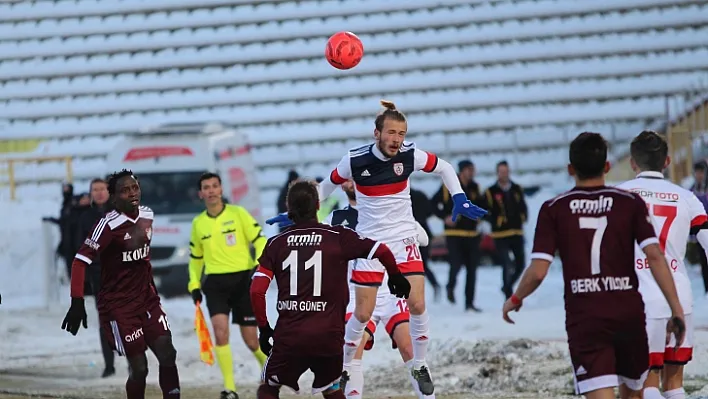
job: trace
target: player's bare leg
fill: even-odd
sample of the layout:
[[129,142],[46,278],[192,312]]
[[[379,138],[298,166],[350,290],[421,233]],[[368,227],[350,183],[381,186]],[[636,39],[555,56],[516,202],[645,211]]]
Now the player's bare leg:
[[146,380],[148,373],[148,366],[146,354],[142,352],[142,354],[133,356],[128,358],[129,370],[129,375],[125,385],[126,391],[126,399],[145,399]]
[[[637,391],[632,390],[624,384],[621,384],[619,388],[620,398],[623,399],[643,399],[643,394],[641,390]],[[614,393],[614,389],[611,389],[612,396],[605,396],[597,397],[597,399],[612,398],[615,398]],[[596,399],[592,397],[586,396],[590,399]]]
[[211,316],[211,321],[214,332],[215,340],[215,352],[218,364],[221,371],[224,383],[224,390],[221,395],[222,398],[236,397],[236,389],[234,377],[232,353],[229,342],[230,333],[229,326],[229,315],[220,313]]
[[432,395],[434,391],[434,386],[430,372],[426,362],[427,351],[429,340],[429,318],[426,310],[425,295],[425,275],[411,275],[406,277],[410,283],[411,287],[410,295],[407,301],[410,313],[410,333],[413,349],[413,365],[411,372],[417,382],[421,392],[426,395]]
[[347,399],[361,399],[363,396],[364,380],[362,364],[363,356],[367,342],[371,337],[369,333],[365,331],[360,344],[358,347],[352,360],[348,365],[345,365],[346,372],[344,372],[340,381],[340,386],[344,393]]
[[148,345],[155,355],[159,364],[159,384],[163,395],[163,399],[180,399],[180,386],[178,370],[176,364],[176,357],[177,353],[172,341],[171,336],[160,336]]
[[652,369],[648,374],[643,389],[643,398],[648,399],[663,399],[660,389],[660,380],[661,374],[660,370],[656,369]]
[[259,345],[258,338],[258,331],[256,326],[240,326],[240,331],[242,338],[244,342],[248,348],[253,354],[259,363],[260,367],[263,367],[268,356],[262,352]]
[[663,397],[667,399],[685,399],[686,395],[683,386],[683,372],[684,366],[682,365],[665,364],[662,373],[662,380],[664,393]]
[[395,341],[402,359],[407,369],[411,385],[419,399],[435,399],[435,394],[425,395],[420,391],[417,381],[413,377],[412,373],[411,373],[413,365],[413,348],[410,335],[409,323],[401,323],[393,330],[393,338]]

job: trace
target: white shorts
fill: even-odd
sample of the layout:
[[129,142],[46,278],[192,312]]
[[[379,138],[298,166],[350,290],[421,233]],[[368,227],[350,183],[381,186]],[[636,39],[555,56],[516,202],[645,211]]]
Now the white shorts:
[[[390,295],[377,297],[376,306],[371,318],[364,330],[371,336],[364,349],[369,350],[374,346],[374,336],[379,323],[383,324],[385,329],[392,341],[393,348],[396,349],[397,345],[393,337],[394,332],[396,327],[403,323],[409,322],[410,314],[407,302],[404,298],[400,298]],[[353,291],[347,309],[345,319],[348,321],[355,309],[355,303]]]
[[[395,241],[385,243],[394,255],[398,266],[401,272],[405,275],[424,275],[424,267],[420,253],[418,242],[415,236],[401,240]],[[363,286],[381,286],[385,271],[384,266],[377,260],[357,259],[354,263],[352,271],[351,282],[356,285]]]
[[694,327],[691,313],[685,316],[686,328],[686,332],[684,341],[679,349],[674,352],[675,339],[672,335],[669,345],[665,345],[666,331],[666,325],[670,318],[647,318],[646,323],[648,340],[650,355],[650,368],[659,369],[663,367],[665,363],[673,365],[685,365],[692,359],[693,345],[693,333]]

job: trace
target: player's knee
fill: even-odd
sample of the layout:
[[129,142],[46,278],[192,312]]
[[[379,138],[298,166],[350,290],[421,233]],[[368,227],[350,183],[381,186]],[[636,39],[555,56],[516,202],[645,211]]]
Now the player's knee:
[[171,366],[176,364],[176,357],[177,353],[175,348],[172,342],[171,337],[167,336],[162,336],[157,339],[153,345],[154,352],[160,365],[165,366]]
[[372,319],[371,318],[373,313],[373,309],[368,309],[368,307],[357,307],[353,313],[353,316],[361,323],[368,323],[368,321]]
[[416,300],[411,300],[410,297],[407,301],[410,313],[418,315],[423,313],[426,309],[425,302],[424,300],[418,300],[416,297]]
[[396,344],[398,347],[399,352],[402,358],[405,361],[412,359],[414,357],[413,354],[412,344],[409,338],[406,340],[396,340]]
[[129,366],[129,378],[136,381],[145,380],[148,374],[148,366],[147,359],[145,356],[133,358],[128,360]]

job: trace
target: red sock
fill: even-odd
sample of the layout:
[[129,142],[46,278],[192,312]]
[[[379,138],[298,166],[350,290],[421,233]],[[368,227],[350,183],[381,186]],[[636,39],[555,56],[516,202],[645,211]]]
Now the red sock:
[[141,380],[137,380],[130,378],[128,378],[125,385],[126,389],[127,399],[145,399],[145,394],[146,382],[144,378]]
[[178,370],[176,366],[159,366],[159,384],[161,388],[163,395],[163,399],[180,399],[180,386],[179,379]]
[[257,392],[257,399],[279,399],[279,389],[275,387],[270,386],[266,384],[259,385]]
[[346,399],[346,397],[344,393],[341,389],[337,389],[337,390],[330,393],[323,393],[323,396],[327,399]]

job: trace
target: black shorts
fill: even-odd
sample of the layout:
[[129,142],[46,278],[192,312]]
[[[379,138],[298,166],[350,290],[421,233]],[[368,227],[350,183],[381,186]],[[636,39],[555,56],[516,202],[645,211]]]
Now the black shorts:
[[202,290],[206,299],[206,303],[210,316],[232,313],[232,323],[244,326],[257,326],[257,324],[250,300],[250,287],[253,270],[233,273],[207,275],[202,287]]

